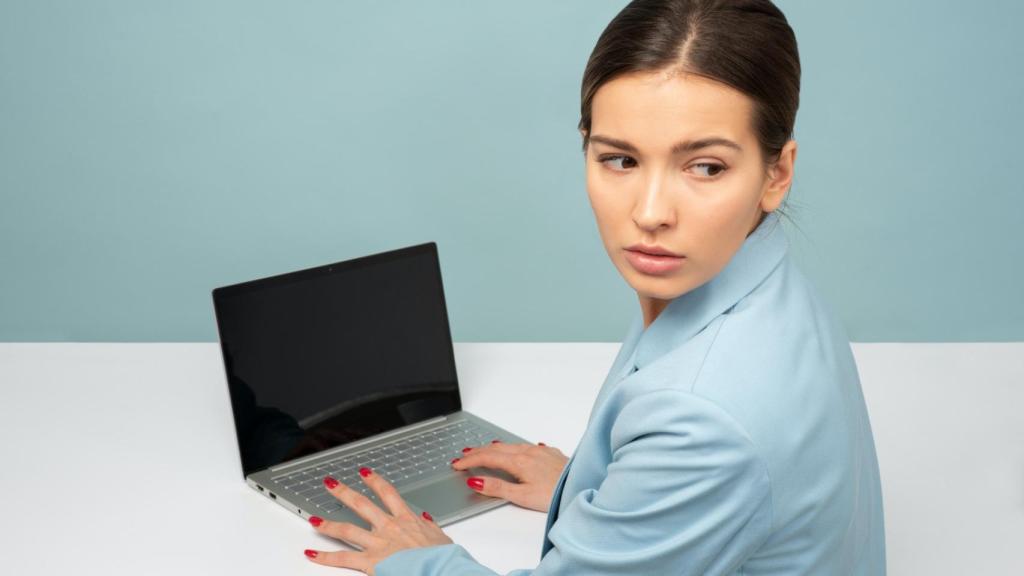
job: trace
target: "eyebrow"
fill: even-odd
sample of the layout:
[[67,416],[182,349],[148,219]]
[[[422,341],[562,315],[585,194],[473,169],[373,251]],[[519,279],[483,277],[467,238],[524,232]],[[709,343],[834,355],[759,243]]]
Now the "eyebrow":
[[[673,155],[697,150],[713,146],[726,146],[742,152],[742,147],[734,141],[721,137],[709,137],[701,139],[681,141],[672,146],[671,151]],[[602,143],[634,153],[639,153],[638,149],[629,142],[601,135],[592,135],[589,139],[589,141]]]

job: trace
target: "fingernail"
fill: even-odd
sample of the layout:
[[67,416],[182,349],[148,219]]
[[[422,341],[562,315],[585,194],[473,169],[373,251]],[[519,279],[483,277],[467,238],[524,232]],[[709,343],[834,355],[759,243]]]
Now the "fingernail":
[[453,464],[461,460],[457,457],[451,460],[451,464]]
[[315,516],[310,516],[309,521],[314,527],[318,527],[322,524],[323,520],[321,517]]
[[359,470],[360,475],[364,477],[367,477],[372,474],[372,470],[369,468],[365,467],[361,467]]
[[496,443],[500,443],[501,441],[497,439],[491,441],[492,444]]
[[472,448],[470,447],[466,447],[462,449],[463,454],[464,453],[466,453],[472,450]]
[[322,480],[328,489],[333,489],[339,485],[339,482],[331,476],[327,476]]
[[467,479],[467,485],[471,488],[475,490],[481,490],[483,487],[483,479],[476,477],[471,477]]
[[546,444],[542,442],[538,442],[538,446],[546,446]]
[[307,549],[304,552],[307,557],[312,558],[316,558],[318,553],[315,550]]
[[422,515],[425,519],[429,521],[433,521],[433,519],[431,515],[428,512],[424,511],[423,510]]

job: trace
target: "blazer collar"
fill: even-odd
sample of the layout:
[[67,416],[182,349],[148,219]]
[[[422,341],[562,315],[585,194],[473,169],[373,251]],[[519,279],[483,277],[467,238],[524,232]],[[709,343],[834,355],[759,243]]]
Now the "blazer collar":
[[640,369],[689,340],[703,329],[716,317],[730,309],[738,302],[757,287],[780,263],[788,248],[788,240],[779,222],[779,214],[774,210],[768,214],[760,224],[744,241],[740,248],[722,270],[708,282],[672,300],[647,329],[640,335],[633,359],[636,369]]

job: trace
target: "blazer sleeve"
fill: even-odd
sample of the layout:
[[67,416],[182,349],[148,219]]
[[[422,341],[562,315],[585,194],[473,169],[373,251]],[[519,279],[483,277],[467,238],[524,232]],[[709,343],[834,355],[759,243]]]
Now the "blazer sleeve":
[[[562,510],[547,534],[553,545],[536,568],[512,571],[508,576],[659,574],[705,575],[734,573],[770,535],[772,518],[770,477],[763,459],[743,427],[715,402],[679,389],[659,389],[632,398],[622,407],[610,430],[611,461],[600,486],[577,492]],[[493,575],[497,573],[477,563],[461,545],[449,545],[403,550],[376,564],[376,576]]]

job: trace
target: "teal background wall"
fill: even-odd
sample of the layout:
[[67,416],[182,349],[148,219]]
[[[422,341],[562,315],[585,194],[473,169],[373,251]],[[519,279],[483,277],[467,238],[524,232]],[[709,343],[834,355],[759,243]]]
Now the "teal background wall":
[[[587,202],[577,126],[582,68],[600,32],[625,0],[410,1],[79,1],[1,0],[0,5],[0,341],[216,341],[210,294],[213,287],[431,240],[438,242],[454,338],[460,341],[617,341],[637,307],[636,297],[606,258]],[[796,133],[800,148],[789,208],[799,228],[788,227],[796,258],[843,318],[851,339],[859,341],[1024,341],[1024,200],[1019,139],[1024,130],[1024,41],[1016,28],[1024,18],[1022,3],[880,0],[853,2],[779,1],[797,34],[805,73]]]

